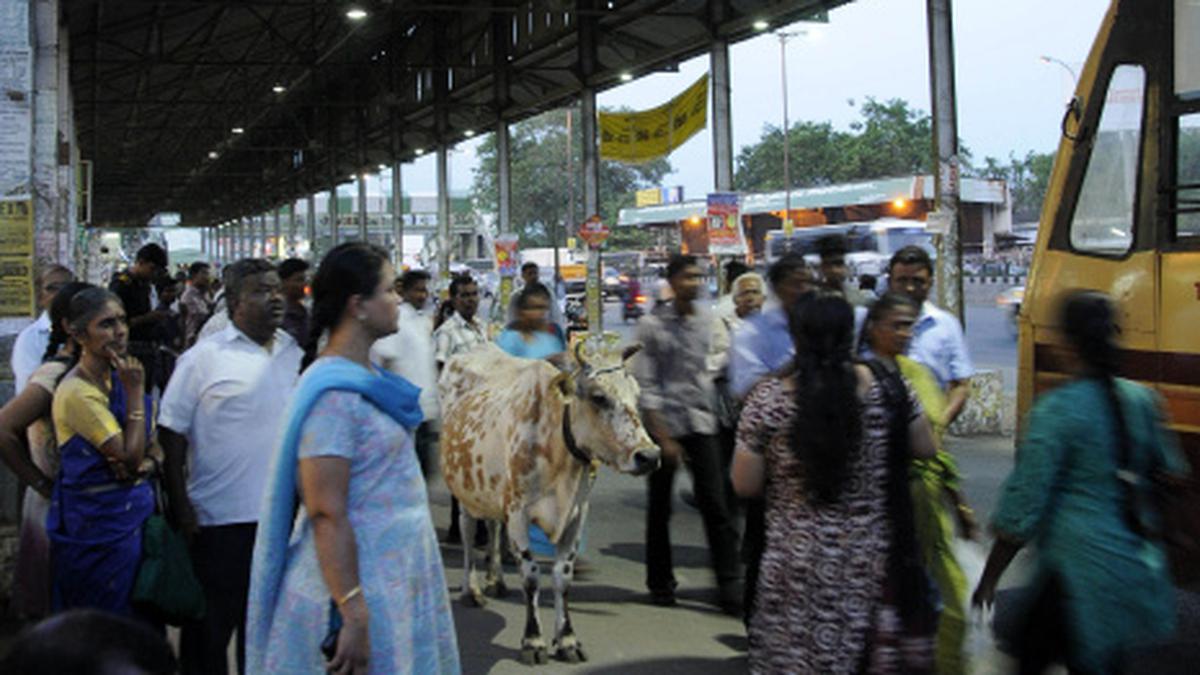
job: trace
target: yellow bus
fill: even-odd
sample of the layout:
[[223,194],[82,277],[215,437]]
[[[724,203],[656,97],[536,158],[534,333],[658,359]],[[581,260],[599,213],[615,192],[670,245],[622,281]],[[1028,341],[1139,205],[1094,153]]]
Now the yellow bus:
[[[1200,3],[1195,0],[1112,0],[1062,122],[1062,134],[1041,217],[1035,255],[1019,317],[1018,412],[1022,418],[1036,396],[1066,378],[1053,361],[1051,345],[1058,339],[1054,299],[1065,289],[1086,288],[1104,291],[1118,302],[1122,319],[1123,375],[1156,388],[1166,402],[1174,429],[1191,466],[1200,471]],[[1200,577],[1200,561],[1179,548],[1172,551],[1177,581],[1184,584]],[[1200,484],[1193,478],[1182,487],[1190,523],[1200,520]]]

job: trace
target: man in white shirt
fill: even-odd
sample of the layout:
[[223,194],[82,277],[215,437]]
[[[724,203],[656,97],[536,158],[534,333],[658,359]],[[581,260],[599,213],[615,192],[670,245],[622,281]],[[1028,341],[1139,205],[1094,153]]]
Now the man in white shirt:
[[419,400],[424,419],[415,432],[415,448],[424,476],[428,479],[434,468],[434,455],[438,438],[439,402],[437,386],[438,374],[435,358],[432,322],[429,316],[423,313],[429,296],[428,284],[432,276],[424,270],[411,270],[402,275],[398,283],[402,300],[399,307],[398,331],[377,341],[371,349],[372,360],[382,367],[401,376],[421,389]]
[[[487,328],[483,321],[476,315],[479,307],[479,287],[476,281],[469,276],[457,276],[450,283],[449,294],[454,311],[434,332],[435,356],[439,372],[452,357],[471,351],[488,342]],[[450,523],[446,537],[446,543],[461,543],[458,501],[452,497]],[[475,538],[476,545],[486,544],[486,528],[478,526]]]
[[67,268],[61,265],[55,264],[44,268],[38,276],[37,287],[37,306],[41,312],[38,318],[19,333],[14,343],[11,356],[11,365],[14,376],[15,394],[19,394],[27,383],[34,370],[42,363],[49,341],[51,327],[48,311],[53,298],[62,287],[74,280],[74,274]]
[[244,638],[246,606],[255,533],[270,460],[277,443],[289,392],[297,381],[303,350],[280,328],[285,310],[281,282],[272,264],[260,259],[245,259],[226,268],[226,296],[231,323],[223,331],[197,343],[181,357],[163,395],[159,416],[159,434],[166,458],[166,485],[175,522],[191,541],[191,560],[208,602],[205,618],[182,626],[180,649],[183,674],[225,674],[228,642],[237,629],[239,672],[244,668]]

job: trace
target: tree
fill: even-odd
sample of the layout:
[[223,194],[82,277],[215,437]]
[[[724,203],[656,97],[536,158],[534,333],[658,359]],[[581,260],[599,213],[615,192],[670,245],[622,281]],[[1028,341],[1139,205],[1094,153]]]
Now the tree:
[[[520,237],[521,245],[527,247],[552,245],[553,226],[566,222],[568,236],[572,236],[577,225],[590,214],[585,214],[583,202],[582,133],[577,122],[571,139],[571,166],[574,172],[575,214],[569,214],[569,176],[567,166],[566,110],[559,109],[510,125],[510,180],[513,192],[510,214],[513,231]],[[634,205],[636,190],[657,185],[672,169],[668,159],[658,159],[643,164],[633,165],[601,160],[599,188],[600,215],[606,223],[615,224],[619,209]],[[480,210],[495,212],[498,208],[497,158],[495,138],[493,134],[482,142],[477,152],[480,162],[474,173],[473,196]],[[636,244],[649,234],[620,231],[614,228],[613,246],[619,245],[624,239]],[[581,118],[576,107],[573,112],[576,122]]]
[[1054,154],[1030,151],[1020,160],[1010,153],[1007,165],[992,157],[985,157],[984,165],[978,172],[981,178],[1001,179],[1007,182],[1012,208],[1012,215],[1014,222],[1035,222],[1039,220],[1054,160]]
[[[836,131],[829,122],[801,122],[793,124],[788,132],[789,164],[792,187],[822,185],[884,177],[930,173],[932,128],[929,115],[913,108],[904,100],[894,99],[882,103],[869,96],[860,108],[861,119],[852,123],[848,132]],[[783,189],[783,136],[779,128],[767,125],[757,144],[743,147],[737,158],[735,181],[738,190],[759,191]],[[960,143],[960,156],[969,162],[970,154]]]

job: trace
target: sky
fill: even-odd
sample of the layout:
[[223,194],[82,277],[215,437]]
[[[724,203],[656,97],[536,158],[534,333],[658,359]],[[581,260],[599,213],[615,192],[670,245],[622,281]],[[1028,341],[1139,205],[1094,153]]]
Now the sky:
[[[959,136],[980,163],[986,155],[1006,159],[1011,152],[1021,157],[1029,150],[1048,152],[1056,150],[1063,107],[1074,87],[1073,77],[1061,65],[1041,61],[1042,54],[1061,60],[1079,72],[1109,3],[1105,0],[957,0],[953,3]],[[925,0],[858,0],[830,12],[827,24],[801,23],[784,30],[807,32],[787,42],[789,121],[829,122],[844,130],[858,117],[858,106],[867,95],[882,100],[901,97],[920,110],[930,111]],[[782,126],[782,91],[779,38],[769,33],[730,47],[734,151],[759,140],[765,123]],[[645,109],[659,105],[692,83],[709,69],[707,55],[682,63],[678,73],[656,73],[599,94],[599,106]],[[711,134],[707,128],[669,155],[675,169],[664,185],[684,185],[686,197],[703,195],[713,187]],[[404,169],[405,192],[432,193],[436,191],[434,158],[429,155]],[[477,140],[459,145],[451,160],[452,190],[470,189]]]

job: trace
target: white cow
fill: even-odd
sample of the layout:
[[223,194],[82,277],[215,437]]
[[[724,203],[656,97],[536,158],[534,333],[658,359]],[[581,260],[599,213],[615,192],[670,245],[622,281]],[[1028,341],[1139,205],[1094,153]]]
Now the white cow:
[[639,475],[657,468],[661,453],[643,428],[638,410],[638,385],[625,366],[637,348],[588,363],[577,348],[574,361],[563,371],[546,361],[514,358],[491,345],[449,360],[439,381],[444,424],[440,440],[441,469],[450,490],[462,505],[460,527],[464,537],[464,577],[462,599],[466,605],[483,606],[484,595],[475,579],[471,537],[476,519],[487,520],[489,533],[487,591],[504,593],[500,556],[499,522],[504,522],[514,556],[520,561],[527,612],[521,655],[524,663],[546,663],[547,649],[538,619],[539,567],[529,547],[529,525],[535,522],[557,547],[553,570],[556,620],[553,647],[556,657],[574,663],[586,658],[571,626],[566,599],[577,554],[577,540],[586,517],[589,494],[597,465],[607,464],[622,472]]

